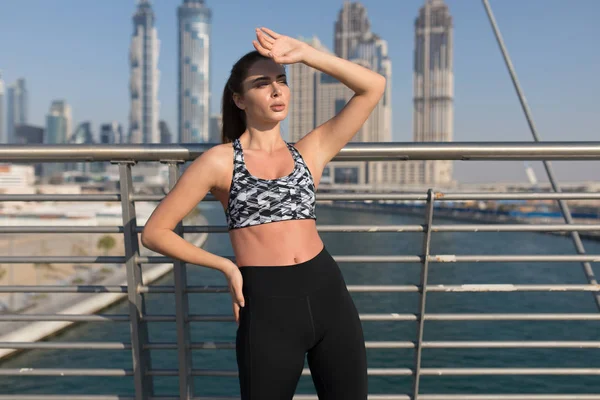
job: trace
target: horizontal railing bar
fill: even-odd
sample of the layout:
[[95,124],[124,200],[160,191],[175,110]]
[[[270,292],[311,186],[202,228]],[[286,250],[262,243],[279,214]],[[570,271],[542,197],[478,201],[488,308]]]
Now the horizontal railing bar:
[[44,349],[81,349],[88,350],[86,349],[99,350],[124,350],[131,349],[131,344],[122,342],[0,342],[0,349],[37,349],[35,350]]
[[[600,314],[561,314],[545,313],[529,314],[525,313],[491,314],[428,314],[424,317],[428,321],[464,321],[468,320],[475,321],[502,320],[570,320],[585,320],[600,321]],[[64,314],[0,314],[0,321],[62,321],[103,322],[107,321],[118,322],[130,321],[128,315],[107,314],[99,315]],[[387,314],[360,314],[361,320],[370,321],[417,321],[417,314],[409,314],[389,313]],[[233,316],[224,314],[220,315],[207,315],[193,314],[188,317],[187,322],[233,322]],[[148,322],[175,322],[175,315],[145,315],[141,318]]]
[[[494,321],[498,320],[509,321],[594,321],[600,321],[600,314],[577,314],[573,313],[569,314],[538,313],[539,314],[515,313],[510,313],[466,314],[437,314],[427,313],[424,320],[433,321]],[[391,313],[387,314],[360,314],[361,321],[417,321],[419,316],[416,314],[410,314]]]
[[[600,199],[600,192],[538,192],[532,193],[512,192],[508,193],[488,192],[451,192],[447,193],[439,192],[436,196],[436,201],[496,200],[552,200],[556,199],[569,200],[589,200]],[[1,194],[0,198],[1,202],[17,201],[30,202],[55,201],[101,202],[120,201],[120,194],[84,194],[80,195],[60,194],[49,195],[37,194]],[[322,191],[318,193],[316,197],[317,202],[328,201],[341,201],[388,200],[427,201],[427,193],[330,193]],[[129,200],[139,202],[160,202],[165,196],[161,195],[132,194]],[[201,201],[218,201],[214,196],[209,194]]]
[[[419,400],[600,400],[600,394],[423,394],[419,396]],[[134,400],[134,397],[118,395],[41,395],[0,395],[0,400]],[[412,396],[399,394],[369,394],[367,400],[413,400]],[[240,400],[240,397],[224,396],[192,397],[191,400]],[[293,400],[318,400],[317,395],[294,395]],[[179,400],[179,397],[173,396],[151,396],[148,400]]]
[[0,195],[0,202],[6,202],[11,201],[30,202],[55,201],[83,202],[87,201],[94,202],[101,202],[120,201],[120,194],[112,193],[108,194],[4,194]]
[[[425,319],[431,321],[490,321],[499,320],[512,321],[517,320],[540,321],[577,321],[581,320],[590,321],[600,321],[600,314],[574,314],[559,314],[547,313],[529,314],[525,313],[469,314],[433,314],[427,313]],[[360,314],[361,321],[418,321],[418,315],[405,313],[389,313],[387,314]],[[193,322],[226,322],[233,321],[233,316],[225,315],[190,315],[188,321]],[[151,321],[147,316],[144,319]],[[161,317],[165,320],[169,317]]]
[[[429,255],[429,262],[436,263],[459,262],[471,263],[482,262],[581,262],[585,261],[592,262],[600,262],[600,255],[595,255],[590,255]],[[368,256],[340,255],[332,257],[339,263],[358,263],[362,262],[373,263],[418,263],[422,261],[422,257],[410,255]],[[149,257],[137,257],[137,263],[154,264],[173,262],[168,257],[151,256]],[[0,262],[10,262],[8,261],[3,261],[6,257],[0,258]],[[233,257],[227,256],[226,258],[233,260]]]
[[600,394],[457,394],[424,394],[418,396],[419,400],[600,400]]
[[0,233],[28,234],[35,233],[43,234],[46,233],[50,234],[61,233],[94,233],[98,234],[103,233],[123,233],[124,231],[123,226],[2,226],[0,229]]
[[[420,374],[430,376],[463,376],[486,375],[600,375],[600,368],[422,368]],[[408,368],[368,368],[367,373],[371,376],[409,376],[413,375],[413,371]],[[234,370],[191,369],[192,375],[197,376],[207,376],[234,377],[238,376],[238,372]],[[155,376],[178,376],[178,370],[170,369],[157,369],[148,371],[148,375]],[[305,376],[310,376],[310,370],[305,367],[301,374]]]
[[[600,231],[600,224],[524,224],[480,224],[458,225],[432,225],[431,230],[435,232],[542,232]],[[125,229],[121,226],[1,226],[0,233],[28,234],[33,233],[123,233]],[[318,225],[316,229],[320,232],[391,232],[395,233],[402,232],[426,232],[426,225]],[[184,226],[184,233],[227,233],[229,229],[225,226],[208,226]],[[144,226],[139,226],[135,229],[138,234],[143,231]]]
[[[349,143],[334,157],[333,161],[379,161],[402,160],[591,160],[600,159],[600,143],[592,141],[554,141],[552,142],[374,142]],[[139,161],[192,161],[215,144],[185,143],[187,144],[122,144],[118,145],[44,144],[30,144],[24,145],[10,144],[0,147],[0,159],[7,161],[34,162],[88,162],[103,161],[120,162]]]
[[448,193],[440,192],[436,194],[436,201],[456,201],[479,200],[555,200],[559,199],[566,200],[585,200],[600,199],[600,192],[548,192],[522,193],[510,192],[512,193],[484,192],[464,193],[456,192]]
[[9,286],[0,286],[0,293],[127,293],[127,286],[96,286],[92,285],[80,286],[66,285],[68,286],[47,285],[16,286],[13,285]]
[[0,263],[18,264],[41,263],[66,264],[76,263],[91,264],[124,264],[126,260],[124,256],[11,256],[9,257],[0,257]]
[[[525,291],[536,292],[551,292],[555,291],[566,292],[593,292],[600,291],[600,285],[580,284],[581,285],[571,284],[534,285],[518,284],[476,284],[448,285],[441,284],[437,285],[428,285],[427,290],[431,292],[521,292]],[[353,292],[418,292],[421,290],[420,285],[347,285],[348,291]],[[185,292],[190,293],[229,293],[229,288],[226,286],[187,286]],[[174,293],[174,286],[162,286],[140,286],[138,291],[141,293]],[[26,292],[35,290],[21,290]]]
[[86,315],[82,314],[0,314],[0,321],[8,322],[11,321],[56,321],[87,322],[104,322],[108,321],[115,322],[129,322],[129,315],[109,314]]
[[590,231],[600,231],[600,224],[525,224],[501,224],[479,225],[475,224],[465,225],[432,225],[431,230],[435,232],[518,232],[522,231],[531,232],[545,232]]
[[493,321],[498,320],[513,321],[517,320],[538,321],[572,321],[577,320],[596,321],[600,321],[600,314],[596,313],[585,314],[581,313],[555,314],[557,313],[510,313],[468,314],[431,314],[427,313],[424,319],[431,321]]
[[[554,348],[579,348],[600,349],[600,341],[428,341],[422,343],[423,348],[438,349],[462,348],[460,349],[483,348],[543,348],[547,349]],[[124,350],[131,349],[131,344],[123,342],[0,342],[0,349],[52,349],[77,350],[81,349],[104,350]],[[415,342],[407,341],[365,341],[365,347],[373,349],[410,349],[415,348]],[[219,342],[208,341],[204,342],[190,342],[190,348],[194,350],[210,350],[223,349],[230,350],[236,347],[235,342]],[[173,342],[156,342],[147,344],[143,347],[150,350],[177,350],[177,344]]]
[[600,349],[600,341],[434,341],[432,342],[423,342],[423,347],[427,348],[436,349],[463,348],[595,348]]
[[[370,375],[387,376],[408,376],[412,375],[412,370],[405,368],[368,368],[366,372]],[[200,369],[192,369],[191,373],[193,376],[238,377],[238,372],[234,370],[222,370]],[[175,369],[156,369],[148,371],[148,375],[153,376],[178,376],[179,372]],[[310,370],[307,368],[303,368],[302,375],[306,376],[310,376]]]
[[589,254],[591,255],[431,255],[429,261],[438,263],[455,262],[473,263],[482,262],[581,262],[585,261],[592,262],[596,262],[600,261],[600,255]]
[[[23,395],[0,395],[0,400],[135,400],[134,397],[118,395],[49,395],[45,394],[31,395]],[[159,399],[157,398],[153,398],[153,400]]]
[[600,285],[583,284],[579,285],[569,284],[538,285],[516,284],[466,284],[462,285],[427,285],[427,291],[432,292],[557,292],[595,292],[600,291]]
[[436,376],[463,376],[486,375],[600,375],[600,368],[421,368],[421,375]]
[[0,368],[0,376],[129,376],[133,375],[133,371],[124,369],[86,369],[82,368],[80,369],[58,368],[24,368],[16,369]]

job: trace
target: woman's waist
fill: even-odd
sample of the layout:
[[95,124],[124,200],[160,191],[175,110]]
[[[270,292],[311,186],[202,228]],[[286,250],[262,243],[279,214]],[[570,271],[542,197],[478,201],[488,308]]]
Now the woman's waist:
[[264,297],[302,297],[326,287],[336,287],[343,288],[345,285],[342,274],[337,264],[325,247],[321,246],[310,258],[304,261],[292,264],[270,265],[257,264],[244,266],[240,268],[243,279],[243,290],[245,295]]
[[236,263],[239,267],[254,266],[280,266],[293,265],[307,261],[314,257],[324,246],[315,227],[308,224],[299,224],[297,220],[295,224],[279,223],[269,224],[259,227],[251,227],[229,232],[236,259]]

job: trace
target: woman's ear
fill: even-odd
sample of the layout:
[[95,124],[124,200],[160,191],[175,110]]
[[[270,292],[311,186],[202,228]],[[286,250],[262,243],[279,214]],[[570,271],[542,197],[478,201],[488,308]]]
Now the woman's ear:
[[243,97],[237,93],[234,93],[233,96],[233,100],[237,107],[241,109],[241,110],[245,110],[245,106]]

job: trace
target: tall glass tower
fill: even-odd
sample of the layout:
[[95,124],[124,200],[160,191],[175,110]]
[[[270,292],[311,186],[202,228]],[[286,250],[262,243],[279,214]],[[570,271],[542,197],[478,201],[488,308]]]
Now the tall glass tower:
[[[453,120],[454,116],[453,101],[454,78],[453,73],[453,22],[447,6],[443,0],[426,0],[425,4],[420,10],[419,15],[415,22],[414,81],[414,97],[413,136],[415,142],[444,142],[453,140]],[[426,161],[424,175],[426,182],[447,183],[452,180],[452,161]]]
[[136,12],[133,17],[133,25],[134,29],[130,49],[130,94],[131,104],[129,120],[129,143],[160,143],[159,124],[159,112],[158,91],[160,74],[158,68],[159,49],[160,43],[158,39],[157,31],[154,25],[155,17],[149,0],[139,0]]
[[7,143],[15,143],[14,136],[15,138],[15,127],[18,125],[23,125],[28,123],[28,93],[26,87],[25,79],[19,78],[16,83],[9,86],[7,93],[7,130],[5,135],[7,139]]
[[211,11],[205,4],[204,0],[184,0],[183,4],[178,7],[179,39],[179,71],[178,104],[178,126],[177,139],[179,143],[210,143],[209,121],[210,117],[210,51]]

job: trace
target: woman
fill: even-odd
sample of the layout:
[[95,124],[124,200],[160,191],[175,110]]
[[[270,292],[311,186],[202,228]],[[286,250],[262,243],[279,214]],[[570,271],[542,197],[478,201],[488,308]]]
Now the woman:
[[[307,355],[312,377],[320,399],[367,399],[367,377],[366,354],[361,323],[338,266],[325,248],[316,230],[315,193],[324,167],[350,140],[364,123],[384,93],[386,78],[359,65],[313,48],[305,43],[264,28],[256,29],[255,51],[247,54],[234,65],[223,93],[223,144],[212,147],[193,162],[149,218],[142,234],[142,245],[167,256],[222,271],[227,280],[233,301],[233,313],[237,324],[236,351],[242,399],[278,400],[292,399]],[[282,139],[279,123],[286,118],[290,95],[283,64],[303,63],[335,78],[356,92],[340,113],[306,135],[293,146]],[[220,201],[225,211],[236,263],[196,247],[173,232],[176,224],[210,192]]]

